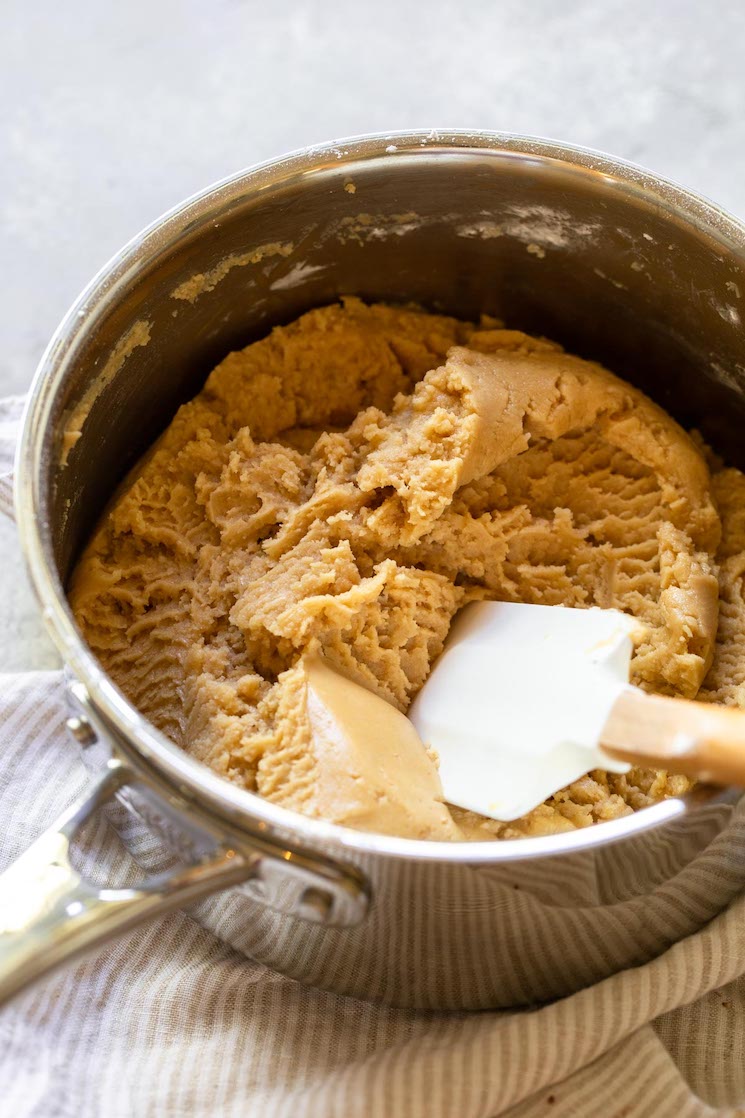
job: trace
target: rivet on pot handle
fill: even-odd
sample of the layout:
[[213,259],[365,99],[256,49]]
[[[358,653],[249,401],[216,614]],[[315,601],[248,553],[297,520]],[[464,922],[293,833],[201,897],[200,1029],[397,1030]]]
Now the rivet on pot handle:
[[[0,877],[0,1005],[51,970],[147,919],[192,903],[220,889],[253,881],[260,889],[268,879],[292,880],[297,892],[291,914],[312,922],[344,925],[358,923],[366,914],[368,899],[363,883],[353,880],[353,871],[305,851],[283,849],[262,838],[248,837],[235,845],[226,837],[213,843],[208,851],[167,872],[150,875],[135,887],[115,889],[100,887],[86,881],[70,862],[70,848],[83,823],[118,791],[139,782],[139,776],[115,753],[94,783]],[[86,718],[71,718],[67,728],[82,741],[97,736]],[[192,819],[184,819],[184,826],[193,825]]]

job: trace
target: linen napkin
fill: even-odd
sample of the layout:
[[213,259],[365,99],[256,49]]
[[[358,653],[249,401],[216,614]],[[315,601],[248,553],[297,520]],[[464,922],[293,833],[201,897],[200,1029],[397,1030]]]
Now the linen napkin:
[[[534,1118],[677,1118],[745,1115],[745,897],[739,897],[701,929],[644,966],[622,972],[572,996],[534,1010],[468,1013],[428,1013],[383,1007],[318,991],[276,974],[232,950],[182,912],[155,920],[39,983],[0,1012],[0,1118],[390,1118]],[[88,779],[77,745],[63,727],[66,713],[61,671],[0,675],[0,870],[21,853],[83,789]],[[90,822],[80,842],[79,859],[92,880],[123,886],[143,875],[103,816]],[[12,452],[22,400],[0,401],[0,511],[11,511]],[[714,897],[723,876],[741,871],[745,802],[741,801],[729,820],[723,857],[705,862]]]

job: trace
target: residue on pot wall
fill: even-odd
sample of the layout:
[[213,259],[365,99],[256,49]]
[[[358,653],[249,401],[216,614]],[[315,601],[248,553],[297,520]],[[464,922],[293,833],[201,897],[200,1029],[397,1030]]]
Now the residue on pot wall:
[[593,268],[593,273],[600,278],[610,283],[619,290],[628,290],[627,285],[609,276],[598,267]]
[[67,463],[70,453],[82,435],[83,427],[93,405],[100,394],[115,378],[132,352],[139,347],[146,346],[150,342],[152,325],[148,320],[138,320],[116,343],[100,374],[87,389],[82,398],[72,410],[63,426],[60,465],[64,467]]
[[712,360],[710,363],[710,368],[717,382],[739,394],[743,392],[743,386],[745,386],[745,367],[741,365],[736,365],[733,370],[725,368],[717,362]]
[[202,294],[212,291],[228,274],[234,268],[259,263],[267,257],[278,256],[287,257],[291,255],[295,247],[293,243],[272,242],[258,247],[250,252],[230,255],[226,257],[215,267],[204,273],[196,273],[176,287],[171,293],[171,298],[185,301],[193,304]]
[[355,241],[361,244],[376,240],[382,240],[390,236],[400,237],[419,228],[426,223],[426,219],[414,211],[393,214],[380,214],[362,213],[343,217],[336,226],[331,227],[325,236],[334,236],[336,240],[343,244],[349,241]]
[[577,222],[567,211],[557,210],[544,206],[512,206],[507,208],[506,214],[497,216],[482,210],[481,220],[460,225],[457,230],[459,236],[489,239],[506,236],[527,244],[544,248],[568,248],[580,240],[594,240],[600,232],[600,227],[597,223]]
[[285,290],[299,285],[312,275],[326,270],[326,265],[315,265],[304,262],[300,262],[292,267],[287,273],[273,281],[270,285],[270,290]]

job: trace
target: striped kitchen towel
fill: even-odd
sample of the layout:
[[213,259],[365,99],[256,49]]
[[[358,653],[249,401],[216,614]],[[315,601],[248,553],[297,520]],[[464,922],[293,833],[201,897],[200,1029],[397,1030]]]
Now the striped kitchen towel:
[[[232,951],[185,914],[176,913],[148,924],[36,986],[0,1012],[0,1118],[411,1118],[535,1118],[679,1118],[745,1114],[745,898],[739,898],[700,929],[646,965],[613,976],[573,996],[531,1011],[433,1014],[382,1007],[314,990],[278,975]],[[88,779],[76,744],[64,729],[65,705],[60,671],[4,675],[0,681],[0,868],[4,868],[80,793]],[[140,872],[107,822],[100,817],[87,826],[77,856],[91,879],[116,885],[135,882]],[[19,402],[0,403],[0,506],[7,509],[12,445]],[[741,826],[745,807],[741,802],[730,826]],[[718,860],[710,873],[724,872]]]

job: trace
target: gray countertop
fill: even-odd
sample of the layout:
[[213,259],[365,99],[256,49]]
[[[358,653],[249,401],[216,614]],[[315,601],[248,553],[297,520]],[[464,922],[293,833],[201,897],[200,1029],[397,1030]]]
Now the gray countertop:
[[[6,280],[0,305],[0,395],[25,391],[46,341],[71,300],[109,256],[145,224],[183,197],[240,167],[307,144],[364,132],[419,127],[481,127],[542,135],[599,148],[648,166],[716,199],[735,213],[745,214],[745,5],[736,0],[490,0],[376,0],[375,4],[319,0],[130,0],[118,5],[82,0],[43,6],[6,0],[0,42],[0,252]],[[30,597],[12,524],[0,523],[0,613],[7,637],[0,645],[0,671],[53,666],[56,662]]]

